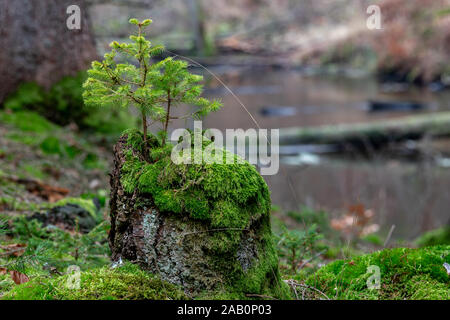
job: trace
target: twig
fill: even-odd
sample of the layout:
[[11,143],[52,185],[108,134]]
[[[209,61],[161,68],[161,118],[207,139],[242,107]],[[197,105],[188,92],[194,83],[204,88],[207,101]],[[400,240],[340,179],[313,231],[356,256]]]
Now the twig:
[[[290,280],[284,280],[285,282],[293,288],[296,294],[297,300],[298,298],[297,291],[296,287],[300,287],[308,289],[315,291],[319,293],[323,296],[328,300],[330,300],[330,298],[323,292],[315,287],[300,283],[292,279],[288,279]],[[302,297],[304,296],[303,294]]]
[[307,260],[302,263],[298,268],[298,270],[300,270],[308,263],[315,259],[321,255],[325,252],[326,252],[327,249],[325,249],[321,251],[314,256]]
[[[299,300],[298,294],[296,288],[295,287],[291,285],[292,289],[293,289],[297,300]],[[303,300],[303,296],[302,294],[302,298]]]
[[[25,247],[22,247],[18,248],[11,250],[0,253],[0,256],[5,256],[12,255],[17,252],[24,251],[25,251],[26,248]],[[5,249],[4,249],[2,250],[7,250]]]
[[392,225],[385,241],[383,245],[383,247],[387,247],[386,246],[388,243],[392,235],[395,228],[395,225]]

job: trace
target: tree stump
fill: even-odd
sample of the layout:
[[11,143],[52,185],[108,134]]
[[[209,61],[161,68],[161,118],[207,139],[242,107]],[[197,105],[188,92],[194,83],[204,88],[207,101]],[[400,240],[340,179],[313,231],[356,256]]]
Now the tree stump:
[[[194,170],[192,165],[176,165],[170,162],[170,157],[161,157],[161,148],[157,139],[149,135],[150,163],[142,156],[142,134],[133,130],[123,135],[114,148],[114,167],[110,178],[111,190],[110,208],[111,226],[109,238],[113,261],[128,260],[172,283],[182,286],[190,296],[245,298],[250,294],[265,295],[278,298],[286,295],[287,289],[280,279],[278,268],[278,258],[273,244],[270,223],[270,198],[267,186],[257,171],[248,163],[243,164],[244,168],[224,168],[225,165],[200,165]],[[205,175],[196,182],[187,182],[191,171]],[[241,200],[232,198],[240,192],[245,192]],[[225,173],[217,177],[219,183],[214,185],[216,172]],[[231,185],[236,185],[237,190],[229,190]],[[228,180],[230,186],[223,186]],[[245,176],[236,176],[238,172]]]

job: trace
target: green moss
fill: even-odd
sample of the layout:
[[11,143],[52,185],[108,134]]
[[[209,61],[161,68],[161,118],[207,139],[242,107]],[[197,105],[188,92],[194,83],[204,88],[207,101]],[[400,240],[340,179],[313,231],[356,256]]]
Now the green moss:
[[109,194],[107,190],[103,189],[96,190],[98,191],[94,193],[90,192],[85,193],[79,196],[83,199],[94,201],[92,200],[96,199],[98,200],[101,207],[105,207],[106,204],[108,199]]
[[[83,71],[73,76],[68,76],[64,77],[52,86],[49,90],[45,90],[35,83],[24,83],[20,85],[16,91],[8,96],[3,104],[6,109],[19,113],[35,112],[40,115],[49,120],[60,125],[66,125],[72,122],[85,129],[89,128],[101,133],[110,134],[117,136],[125,129],[136,125],[136,119],[125,110],[117,106],[112,106],[110,111],[106,114],[101,108],[91,108],[84,105],[82,94],[83,89],[82,85],[86,78],[86,72]],[[29,122],[32,127],[34,122]]]
[[40,112],[53,122],[65,125],[72,121],[79,124],[83,124],[83,119],[89,115],[88,110],[84,106],[82,96],[82,84],[85,80],[87,76],[86,72],[79,72],[77,75],[64,77],[54,85],[52,87],[46,95],[45,104],[41,106]]
[[62,199],[52,204],[51,203],[51,207],[63,206],[70,203],[70,204],[74,204],[79,206],[89,212],[94,219],[98,220],[97,209],[93,201],[88,199],[69,197]]
[[28,82],[30,83],[25,83],[21,84],[15,92],[7,97],[4,103],[5,108],[16,111],[21,110],[25,106],[29,106],[43,103],[45,99],[45,92],[40,86],[32,82]]
[[137,119],[133,116],[125,109],[118,106],[111,106],[108,112],[105,112],[103,108],[91,107],[87,107],[89,115],[83,119],[83,126],[88,129],[92,129],[96,132],[105,135],[111,136],[114,140],[118,138],[122,132],[128,128],[136,127],[138,124]]
[[[0,242],[13,243],[27,243],[27,248],[23,255],[19,258],[13,258],[8,260],[8,257],[0,257],[0,264],[8,264],[9,268],[18,270],[27,274],[30,278],[43,273],[48,274],[48,271],[39,270],[46,265],[56,268],[60,272],[64,272],[67,267],[71,265],[77,265],[83,270],[94,268],[102,267],[110,263],[110,251],[107,240],[107,237],[110,227],[107,222],[103,222],[94,227],[89,233],[82,234],[69,231],[51,225],[45,226],[39,221],[35,219],[30,219],[26,214],[12,217],[8,216],[5,218],[0,217]],[[1,227],[1,220],[10,222],[4,225],[4,231]],[[2,231],[8,236],[2,235]]]
[[61,149],[59,139],[51,136],[44,139],[41,144],[40,147],[43,152],[47,154],[59,154],[61,153]]
[[261,233],[262,237],[258,251],[262,253],[258,260],[249,269],[245,270],[245,275],[243,275],[242,265],[232,264],[233,258],[225,257],[217,260],[218,267],[222,270],[228,270],[229,279],[224,285],[216,290],[210,292],[206,292],[197,296],[197,299],[216,299],[223,300],[260,299],[263,297],[269,299],[278,299],[289,300],[293,298],[290,289],[281,279],[278,269],[278,256],[274,246],[272,245],[273,241],[271,233],[263,229]]
[[20,111],[12,113],[0,112],[0,121],[11,125],[23,131],[38,133],[53,133],[59,129],[56,125],[53,124],[43,117],[38,114],[34,112],[28,111]]
[[30,164],[25,164],[21,166],[21,170],[22,168],[25,174],[26,172],[26,176],[31,176],[35,178],[43,180],[44,179],[47,177],[47,174],[42,171],[38,166]]
[[4,293],[10,291],[15,285],[9,273],[5,273],[7,274],[0,274],[0,299],[1,299]]
[[[246,293],[256,293],[261,296],[269,297],[275,299],[293,299],[288,286],[283,282],[278,274],[278,270],[275,271],[273,267],[278,265],[278,256],[273,246],[266,245],[267,250],[257,264],[248,270],[245,276],[228,288],[228,297],[231,298],[240,299],[252,297],[247,295]],[[270,239],[266,239],[266,241],[271,241]]]
[[410,280],[406,285],[405,290],[411,294],[410,299],[415,300],[450,300],[450,294],[449,285],[438,281],[432,278],[428,275],[422,275],[420,276],[413,276]]
[[115,300],[119,299],[130,300],[141,300],[146,299],[150,300],[183,299],[187,298],[183,292],[176,286],[162,281],[156,277],[146,272],[140,270],[138,266],[127,263],[121,267],[113,269],[106,267],[81,272],[80,283],[79,289],[72,289],[67,286],[70,275],[66,275],[53,278],[43,276],[32,278],[30,282],[15,287],[3,297],[4,299],[21,300],[102,300]]
[[55,125],[37,113],[32,111],[18,111],[13,113],[5,112],[0,112],[0,123],[4,123],[10,126],[11,128],[5,135],[5,137],[11,140],[27,145],[39,147],[46,154],[55,153],[55,148],[59,152],[62,144],[54,137],[61,133],[61,129],[59,126]]
[[[254,221],[261,217],[268,217],[270,212],[270,197],[268,187],[254,167],[247,162],[240,164],[174,164],[170,158],[172,146],[168,145],[161,147],[159,139],[153,136],[149,136],[150,146],[150,162],[143,160],[142,155],[143,145],[141,132],[130,129],[127,133],[127,144],[129,148],[126,152],[127,159],[122,168],[121,182],[126,192],[150,195],[159,211],[188,216],[193,219],[203,221],[212,229],[230,229],[230,232],[212,233],[211,238],[211,244],[215,244],[214,250],[228,250],[230,246],[235,246],[240,240],[241,232],[236,232],[246,228]],[[238,156],[233,155],[236,161]]]
[[[0,206],[1,206],[6,209],[14,211],[16,210],[19,211],[35,211],[39,210],[40,206],[40,204],[27,201],[22,201],[16,197],[10,195],[6,195],[4,196],[0,196]],[[19,186],[15,189],[16,191],[20,190],[24,190],[23,186]]]
[[269,215],[270,209],[270,197],[268,188],[265,182],[253,166],[247,162],[237,163],[238,159],[234,154],[235,164],[174,164],[170,159],[171,145],[161,148],[157,138],[150,135],[149,139],[151,144],[150,163],[140,159],[137,155],[142,153],[142,134],[135,130],[127,131],[129,149],[127,153],[127,162],[123,165],[121,182],[126,192],[131,193],[137,191],[142,194],[150,194],[159,210],[164,212],[183,213],[188,214],[191,218],[209,221],[213,228],[244,228],[249,225],[250,221],[264,215]]
[[4,104],[5,108],[15,111],[23,111],[28,110],[37,112],[53,122],[63,125],[69,124],[72,121],[81,125],[83,119],[88,115],[87,110],[83,107],[82,90],[82,84],[86,77],[86,72],[81,72],[76,75],[64,77],[54,85],[47,91],[35,83],[23,83],[14,93],[7,97]]
[[[39,145],[41,150],[46,154],[57,154],[62,156],[66,156],[73,159],[76,155],[80,154],[81,150],[74,146],[69,146],[66,142],[59,139],[53,136],[47,136]],[[91,159],[93,154],[87,154],[86,157],[85,162],[88,161],[94,162],[97,159]]]
[[[393,249],[388,249],[357,257],[350,260],[338,260],[322,268],[315,274],[309,277],[306,282],[322,291],[331,298],[342,299],[449,299],[450,280],[443,263],[450,263],[450,246],[437,246],[420,249],[397,248]],[[374,265],[380,267],[380,278],[381,282],[380,289],[368,289],[367,280],[375,274],[368,272],[368,267]]]
[[[216,278],[209,276],[198,280],[207,287],[210,282],[212,290],[198,294],[197,299],[249,299],[248,294],[264,295],[279,299],[291,298],[288,287],[281,281],[278,269],[278,257],[274,246],[270,224],[270,196],[268,188],[264,180],[253,166],[234,155],[234,164],[175,164],[170,158],[172,146],[161,147],[159,138],[152,136],[148,137],[150,151],[148,157],[143,156],[143,135],[135,130],[130,130],[125,133],[127,143],[124,152],[126,160],[121,169],[121,183],[125,191],[130,194],[137,193],[137,198],[151,199],[160,212],[168,215],[166,219],[184,231],[183,223],[195,224],[195,236],[187,236],[193,249],[200,248],[211,253],[194,259],[205,259],[204,263],[217,274]],[[204,140],[203,147],[209,145],[212,141]],[[141,200],[137,205],[144,205]]]
[[433,230],[427,232],[422,235],[415,241],[418,246],[422,247],[426,246],[443,245],[450,245],[450,226],[445,226],[440,228]]
[[383,245],[383,241],[380,237],[379,235],[375,234],[370,234],[363,237],[362,240],[377,246],[381,246]]

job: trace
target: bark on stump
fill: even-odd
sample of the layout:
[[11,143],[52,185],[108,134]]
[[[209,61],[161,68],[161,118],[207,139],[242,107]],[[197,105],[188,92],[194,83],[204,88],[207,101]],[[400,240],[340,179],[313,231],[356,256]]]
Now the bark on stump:
[[[110,208],[111,226],[109,238],[113,261],[128,260],[159,276],[164,280],[182,286],[187,294],[194,296],[206,292],[222,292],[224,297],[231,297],[225,293],[233,293],[232,297],[244,297],[248,294],[263,294],[279,297],[286,294],[286,289],[279,276],[277,255],[271,237],[270,218],[268,213],[250,221],[245,230],[213,230],[210,224],[203,221],[190,218],[189,215],[161,211],[155,204],[151,195],[139,192],[127,193],[121,181],[123,173],[122,168],[127,160],[131,147],[127,142],[127,135],[123,135],[115,146],[114,167],[110,178],[111,190]],[[228,236],[235,235],[240,234],[237,241],[226,242],[228,247],[219,250],[221,238],[228,241]],[[133,157],[144,158],[133,150]]]

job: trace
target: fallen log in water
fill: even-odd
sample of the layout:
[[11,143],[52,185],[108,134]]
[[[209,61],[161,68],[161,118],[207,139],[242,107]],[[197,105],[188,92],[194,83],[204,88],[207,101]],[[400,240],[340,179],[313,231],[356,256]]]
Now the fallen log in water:
[[303,127],[284,128],[280,129],[280,145],[297,144],[329,144],[339,146],[341,150],[350,147],[354,150],[380,149],[392,143],[396,143],[408,140],[418,140],[426,135],[433,138],[450,136],[450,112],[442,112],[438,113],[425,114],[368,123],[354,123],[301,128]]
[[390,112],[394,111],[399,112],[404,112],[419,111],[425,109],[426,105],[422,103],[403,101],[377,101],[370,100],[368,103],[368,112]]

